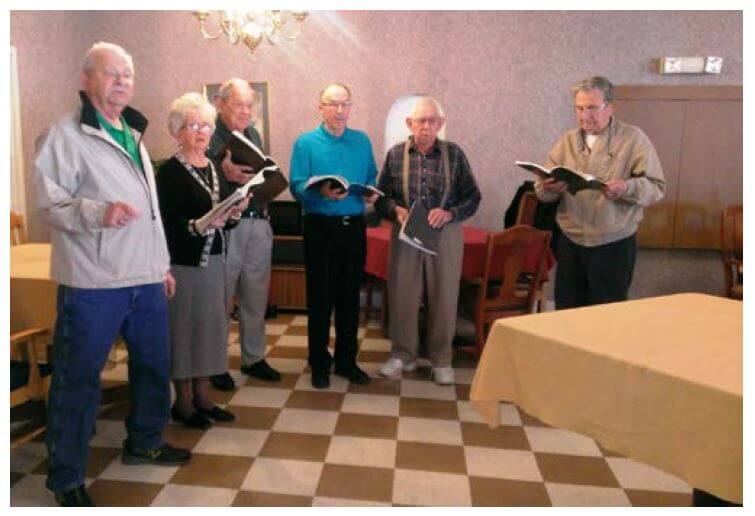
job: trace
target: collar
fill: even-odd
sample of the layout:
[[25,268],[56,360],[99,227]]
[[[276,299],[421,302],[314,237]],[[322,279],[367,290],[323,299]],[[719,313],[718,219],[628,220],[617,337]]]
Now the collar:
[[[79,91],[79,95],[82,103],[82,110],[80,119],[80,123],[91,127],[98,130],[102,129],[96,115],[96,109],[87,95],[84,91]],[[140,133],[144,133],[148,124],[148,119],[138,111],[126,105],[121,115],[129,126]]]
[[[426,154],[432,154],[440,151],[440,140],[437,136],[432,146]],[[415,152],[420,153],[419,149],[416,146],[414,142],[414,136],[410,135],[408,139],[410,144],[409,152]]]
[[344,138],[350,130],[348,127],[345,127],[344,132],[340,136],[336,136],[331,133],[325,128],[324,123],[320,123],[317,129],[321,134],[330,139],[338,141]]
[[[606,150],[609,157],[613,157],[613,154],[611,146],[613,137],[618,130],[619,121],[612,116],[604,132],[595,136],[601,137],[605,137],[606,146]],[[579,129],[579,136],[581,144],[581,152],[588,152],[589,148],[586,141],[586,134],[583,130]]]
[[224,122],[220,114],[216,115],[216,121],[214,135],[217,135],[221,140],[221,141],[225,142],[229,139],[231,135],[231,131]]

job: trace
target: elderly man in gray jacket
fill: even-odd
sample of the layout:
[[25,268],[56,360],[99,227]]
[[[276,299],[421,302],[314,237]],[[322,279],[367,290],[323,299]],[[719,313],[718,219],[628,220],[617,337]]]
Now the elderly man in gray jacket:
[[158,206],[153,170],[146,150],[141,141],[148,120],[128,105],[134,89],[132,58],[118,45],[100,42],[86,53],[82,69],[81,107],[51,127],[41,143],[35,165],[36,196],[39,210],[50,226],[52,245],[52,278],[58,283],[57,316],[53,345],[54,369],[48,407],[47,445],[49,458],[47,487],[54,492],[58,504],[65,506],[93,506],[84,486],[89,440],[93,432],[100,403],[100,374],[113,341],[120,333],[128,346],[131,408],[126,420],[128,438],[124,441],[122,460],[125,464],[177,465],[189,461],[190,452],[170,446],[161,439],[170,406],[167,301],[176,288],[169,270],[169,257]]

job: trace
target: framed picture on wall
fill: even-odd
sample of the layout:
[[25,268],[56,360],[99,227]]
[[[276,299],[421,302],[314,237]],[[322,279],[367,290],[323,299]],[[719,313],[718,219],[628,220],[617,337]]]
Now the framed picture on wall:
[[[269,114],[269,107],[268,82],[248,82],[254,93],[254,111],[252,115],[252,124],[260,135],[263,146],[263,150],[266,154],[270,155],[270,137]],[[213,84],[204,84],[204,93],[209,101],[215,104],[219,93],[220,83]]]

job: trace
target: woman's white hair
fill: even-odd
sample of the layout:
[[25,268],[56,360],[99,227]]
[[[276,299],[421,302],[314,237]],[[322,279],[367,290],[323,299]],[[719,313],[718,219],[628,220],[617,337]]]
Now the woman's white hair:
[[177,136],[188,114],[196,114],[205,122],[209,124],[214,128],[217,113],[215,108],[202,94],[195,92],[190,92],[184,94],[176,99],[171,103],[170,110],[168,117],[168,128],[172,136]]
[[100,41],[94,44],[86,53],[82,64],[82,72],[86,73],[92,70],[96,63],[96,57],[101,53],[106,51],[114,53],[124,59],[128,64],[132,72],[134,71],[133,60],[131,55],[126,52],[123,48],[118,45],[112,43]]

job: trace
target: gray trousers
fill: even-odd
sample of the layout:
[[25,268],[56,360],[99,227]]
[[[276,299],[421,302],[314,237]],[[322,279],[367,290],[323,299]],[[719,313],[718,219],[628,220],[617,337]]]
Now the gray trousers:
[[424,290],[427,290],[427,316],[426,347],[428,356],[434,367],[447,367],[452,365],[452,342],[455,334],[457,309],[463,252],[463,234],[461,224],[452,222],[446,225],[441,234],[438,254],[433,256],[416,249],[398,240],[398,226],[394,224],[390,252],[388,279],[389,323],[392,342],[392,356],[408,363],[416,360],[419,344],[418,317]]
[[236,227],[229,232],[228,252],[226,263],[226,297],[230,303],[234,294],[238,294],[240,337],[242,357],[242,365],[252,365],[265,357],[266,342],[264,318],[268,300],[271,268],[272,245],[273,237],[270,223],[264,219],[243,218]]

